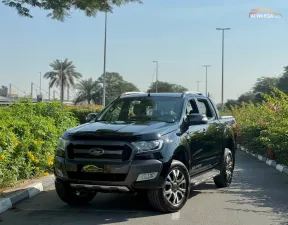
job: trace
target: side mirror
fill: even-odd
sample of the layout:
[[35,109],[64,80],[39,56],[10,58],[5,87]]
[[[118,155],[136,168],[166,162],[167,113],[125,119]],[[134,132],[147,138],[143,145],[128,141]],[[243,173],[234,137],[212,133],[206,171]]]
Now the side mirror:
[[87,123],[92,121],[93,120],[97,117],[97,113],[91,113],[86,116],[86,121]]
[[206,115],[197,113],[194,113],[190,114],[186,117],[188,117],[187,120],[189,121],[187,121],[189,125],[195,125],[206,124],[208,123],[208,119]]

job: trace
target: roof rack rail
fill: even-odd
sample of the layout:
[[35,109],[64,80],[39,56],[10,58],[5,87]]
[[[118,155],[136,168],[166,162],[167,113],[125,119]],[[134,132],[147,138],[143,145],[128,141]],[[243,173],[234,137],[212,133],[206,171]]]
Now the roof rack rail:
[[145,92],[124,92],[126,93],[122,93],[119,97],[119,98],[130,95],[137,94],[148,94]]
[[200,95],[204,95],[200,92],[192,91],[186,91],[182,93],[182,97],[186,96],[188,94]]

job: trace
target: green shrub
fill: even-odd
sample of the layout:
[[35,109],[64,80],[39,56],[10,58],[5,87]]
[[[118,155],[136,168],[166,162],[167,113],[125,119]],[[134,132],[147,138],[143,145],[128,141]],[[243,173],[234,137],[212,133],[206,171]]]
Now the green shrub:
[[100,113],[103,107],[100,105],[80,105],[78,106],[70,106],[68,107],[70,112],[76,117],[81,124],[85,123],[86,121],[86,116],[90,113]]
[[10,185],[20,180],[34,177],[52,172],[53,159],[54,153],[58,139],[63,133],[67,129],[78,125],[77,120],[71,112],[69,111],[67,106],[61,106],[60,103],[55,102],[51,103],[40,103],[34,104],[26,100],[23,102],[15,103],[8,107],[0,107],[0,188]]
[[288,96],[278,90],[274,90],[274,96],[264,96],[264,103],[256,105],[250,104],[242,104],[242,106],[233,108],[233,114],[235,117],[239,126],[240,135],[238,139],[239,143],[256,152],[263,155],[266,155],[268,149],[272,149],[276,156],[276,160],[280,163],[288,165],[288,100]]

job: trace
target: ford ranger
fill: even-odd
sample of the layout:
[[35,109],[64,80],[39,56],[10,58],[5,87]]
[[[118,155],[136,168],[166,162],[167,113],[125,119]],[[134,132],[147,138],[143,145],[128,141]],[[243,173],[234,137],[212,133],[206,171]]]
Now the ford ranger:
[[135,92],[123,94],[106,107],[89,122],[67,130],[59,140],[54,160],[55,185],[56,191],[61,200],[69,204],[87,204],[94,198],[97,193],[118,193],[145,194],[154,209],[165,213],[176,212],[184,206],[188,198],[191,188],[213,178],[216,187],[220,188],[227,187],[231,184],[235,161],[237,126],[235,119],[231,116],[221,118],[215,105],[211,99],[197,92],[171,93],[152,93]]

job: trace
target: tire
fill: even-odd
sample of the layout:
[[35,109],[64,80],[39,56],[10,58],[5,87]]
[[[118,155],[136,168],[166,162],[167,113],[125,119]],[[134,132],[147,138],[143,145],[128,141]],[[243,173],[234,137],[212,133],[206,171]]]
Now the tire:
[[225,148],[223,156],[221,162],[220,169],[220,173],[218,176],[214,177],[214,182],[217,188],[222,188],[230,186],[231,182],[232,182],[234,167],[234,163],[235,161],[232,153],[230,149],[226,148]]
[[55,187],[57,194],[62,201],[68,204],[73,205],[83,205],[87,204],[93,200],[97,193],[95,192],[84,190],[79,190],[73,189],[69,186],[61,181],[57,180],[55,182]]
[[[159,189],[153,189],[148,191],[148,199],[151,206],[156,210],[165,213],[171,213],[179,211],[185,204],[189,196],[190,190],[190,178],[189,173],[186,167],[181,161],[173,160],[170,167],[165,183],[164,187]],[[176,182],[170,182],[174,180]],[[177,201],[178,198],[178,203]]]

